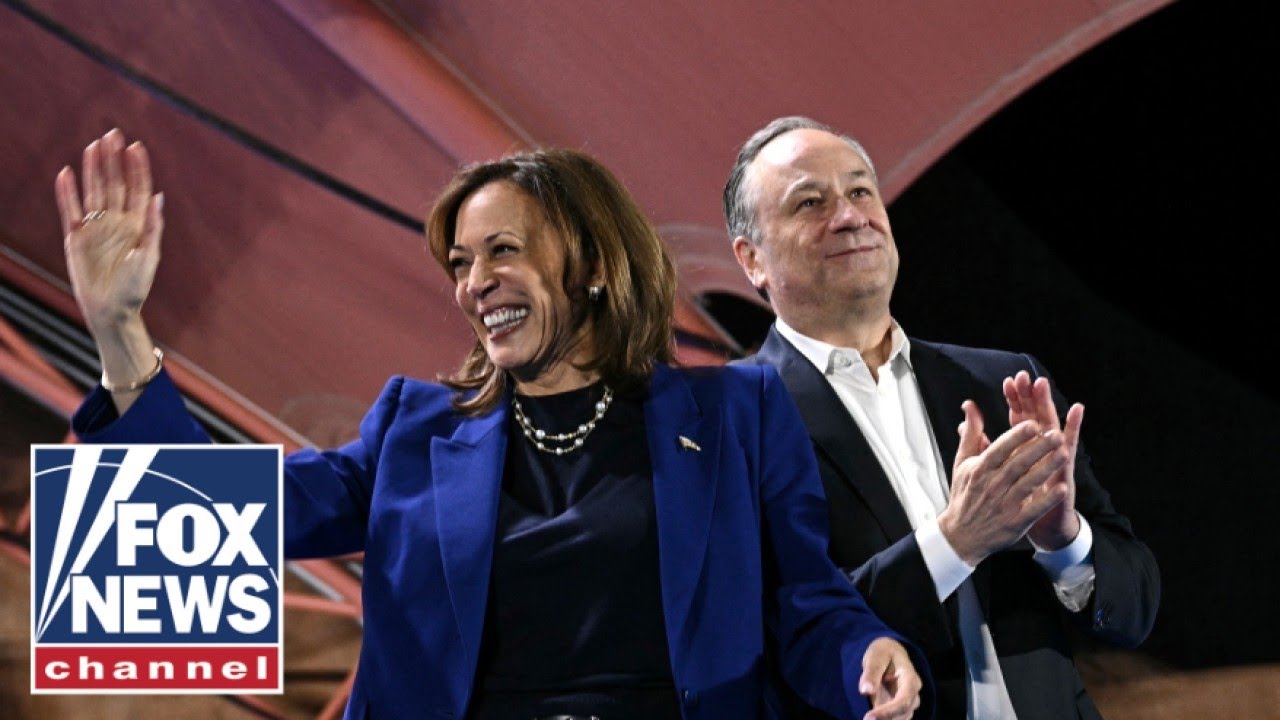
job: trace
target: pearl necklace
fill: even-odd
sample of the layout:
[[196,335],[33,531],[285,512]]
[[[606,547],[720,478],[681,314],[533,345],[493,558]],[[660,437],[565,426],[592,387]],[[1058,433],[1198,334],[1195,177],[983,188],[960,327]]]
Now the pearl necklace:
[[[558,455],[569,453],[581,448],[586,438],[595,428],[597,424],[603,417],[614,399],[613,390],[606,385],[602,399],[596,403],[594,417],[585,423],[579,425],[575,431],[563,433],[552,434],[534,426],[525,413],[518,399],[513,395],[512,402],[515,418],[522,428],[524,436],[541,452]],[[544,441],[567,444],[557,447],[548,447]]]

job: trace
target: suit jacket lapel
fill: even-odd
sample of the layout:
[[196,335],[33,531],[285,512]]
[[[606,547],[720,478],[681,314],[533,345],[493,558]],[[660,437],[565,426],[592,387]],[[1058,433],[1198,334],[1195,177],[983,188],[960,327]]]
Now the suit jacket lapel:
[[[957,429],[964,416],[961,404],[969,398],[979,403],[990,391],[978,379],[945,353],[939,346],[912,338],[911,343],[911,361],[937,444],[949,485],[952,479],[954,461],[959,441]],[[992,562],[981,562],[971,578],[985,617],[990,617],[991,575]],[[987,418],[988,436],[995,440],[992,430],[1005,425],[1005,418]],[[1023,538],[1014,547],[1030,547]],[[988,408],[983,412],[992,412],[994,408]]]
[[431,441],[432,473],[435,497],[435,519],[438,530],[446,584],[469,667],[474,668],[477,661],[482,633],[494,544],[499,493],[504,465],[507,436],[508,403],[502,402],[496,410],[482,417],[464,419],[451,438],[434,437]]
[[718,480],[719,457],[722,445],[720,408],[700,408],[682,374],[660,364],[655,370],[644,407],[645,423],[652,467],[658,531],[661,588],[669,643],[673,652],[682,652],[690,646],[693,628],[685,628],[704,562]]
[[874,452],[851,416],[827,380],[803,355],[773,328],[757,355],[775,366],[797,405],[813,441],[835,466],[841,477],[855,493],[861,496],[891,543],[911,532],[911,526],[900,501]]
[[957,429],[964,417],[961,405],[967,399],[979,400],[983,390],[974,377],[944,355],[936,345],[911,338],[911,363],[940,455],[948,484],[951,480],[954,460],[959,440]]

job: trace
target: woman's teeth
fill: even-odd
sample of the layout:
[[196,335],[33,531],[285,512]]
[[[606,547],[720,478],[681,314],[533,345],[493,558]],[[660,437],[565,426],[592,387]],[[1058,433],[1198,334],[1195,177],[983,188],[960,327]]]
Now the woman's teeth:
[[500,308],[500,309],[484,314],[482,320],[492,335],[512,328],[528,316],[529,312],[528,308]]

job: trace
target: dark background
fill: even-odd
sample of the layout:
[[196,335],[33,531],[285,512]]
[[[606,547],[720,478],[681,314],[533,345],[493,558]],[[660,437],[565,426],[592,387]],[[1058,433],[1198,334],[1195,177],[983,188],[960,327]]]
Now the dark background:
[[1100,479],[1161,563],[1164,595],[1158,623],[1144,651],[1173,665],[1188,667],[1280,661],[1280,621],[1275,616],[1277,471],[1280,467],[1280,382],[1269,353],[1275,332],[1276,144],[1274,57],[1278,32],[1260,4],[1181,1],[1155,13],[1066,65],[987,122],[908,189],[889,209],[903,262],[893,312],[909,333],[923,338],[1032,352],[1046,364],[1068,397],[1087,405],[1083,436]]

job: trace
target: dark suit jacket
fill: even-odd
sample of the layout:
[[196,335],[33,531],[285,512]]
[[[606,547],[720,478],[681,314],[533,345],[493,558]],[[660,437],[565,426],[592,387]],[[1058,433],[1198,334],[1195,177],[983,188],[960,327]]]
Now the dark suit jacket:
[[[824,552],[826,516],[813,456],[794,405],[772,369],[744,368],[683,372],[660,366],[652,377],[644,409],[657,510],[662,601],[674,679],[687,719],[755,718],[764,713],[763,652],[766,626],[784,649],[785,675],[808,699],[841,718],[860,718],[868,709],[857,691],[863,653],[874,638],[893,634],[869,610]],[[364,641],[346,718],[462,718],[469,702],[481,642],[509,422],[509,402],[480,417],[463,417],[450,406],[451,391],[441,386],[397,377],[390,381],[361,425],[359,440],[332,452],[301,451],[285,459],[285,555],[305,558],[363,551]],[[84,442],[207,442],[207,437],[187,414],[172,381],[163,373],[119,420],[101,388],[88,398],[72,423]]]
[[[1083,687],[1073,662],[1066,622],[1108,643],[1131,648],[1146,638],[1154,620],[1160,595],[1159,571],[1151,551],[1135,537],[1126,518],[1117,513],[1095,477],[1088,457],[1081,445],[1075,465],[1076,507],[1093,529],[1094,592],[1084,611],[1070,614],[1057,599],[1044,571],[1032,560],[1033,549],[1026,540],[979,563],[972,579],[992,635],[1015,712],[1020,720],[1096,718],[1099,714]],[[734,364],[774,365],[797,403],[813,442],[828,500],[832,531],[829,551],[836,564],[845,570],[879,616],[926,650],[939,692],[939,719],[965,718],[965,678],[954,596],[941,604],[904,510],[870,446],[824,376],[774,328],[757,355]],[[1008,430],[1008,408],[1001,389],[1003,379],[1025,369],[1035,378],[1047,373],[1030,355],[930,343],[912,338],[910,358],[949,479],[957,447],[963,400],[974,399],[983,413],[989,438]],[[1069,405],[1054,388],[1055,404],[1063,412]]]

